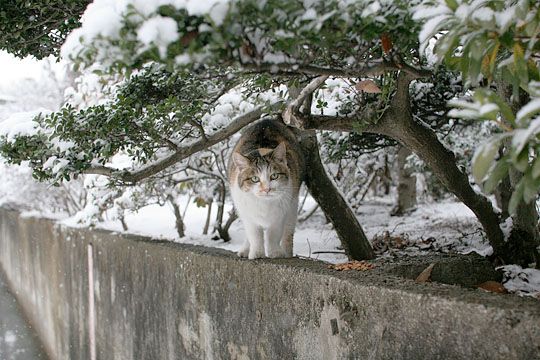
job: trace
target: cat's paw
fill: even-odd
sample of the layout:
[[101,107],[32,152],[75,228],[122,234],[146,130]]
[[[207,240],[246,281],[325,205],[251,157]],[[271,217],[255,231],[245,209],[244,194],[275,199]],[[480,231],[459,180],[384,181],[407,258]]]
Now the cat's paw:
[[273,249],[268,251],[268,257],[271,258],[286,258],[291,256],[288,256],[286,251],[280,248],[276,249]]
[[237,251],[237,255],[242,258],[244,258],[248,257],[249,252],[249,248],[244,248],[242,249],[241,249]]
[[264,258],[265,256],[264,249],[250,249],[249,253],[248,254],[248,259],[252,260],[253,259]]

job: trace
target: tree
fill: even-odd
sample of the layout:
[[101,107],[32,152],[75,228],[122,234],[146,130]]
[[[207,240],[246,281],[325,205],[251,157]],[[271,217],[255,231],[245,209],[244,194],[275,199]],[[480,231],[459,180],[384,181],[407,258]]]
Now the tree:
[[[127,2],[126,6],[96,2],[87,7],[82,27],[70,33],[61,52],[81,68],[99,64],[100,72],[107,74],[123,74],[129,79],[120,86],[114,101],[76,111],[68,105],[60,112],[37,118],[36,134],[16,137],[13,141],[3,141],[2,154],[15,162],[30,159],[37,177],[58,181],[86,173],[102,174],[124,183],[135,183],[151,177],[232,136],[245,126],[266,114],[281,116],[286,123],[296,128],[307,158],[312,161],[306,181],[310,190],[333,223],[349,256],[355,258],[369,258],[373,254],[358,222],[326,174],[319,158],[319,146],[313,130],[321,130],[372,133],[393,139],[417,154],[432,170],[442,183],[471,209],[481,222],[497,258],[504,262],[526,263],[539,252],[530,243],[514,244],[519,250],[510,248],[500,227],[502,220],[487,198],[473,189],[465,172],[457,166],[454,154],[443,145],[425,118],[416,116],[410,89],[411,82],[425,82],[437,85],[437,77],[442,73],[427,65],[423,52],[418,50],[418,39],[424,42],[434,36],[448,46],[436,45],[435,50],[456,48],[461,30],[451,37],[443,31],[454,24],[438,16],[435,28],[433,20],[424,21],[442,8],[455,12],[469,2],[398,1],[385,4],[363,2],[315,1],[306,9],[303,3],[278,0],[262,2],[246,0],[235,2],[207,2],[196,8],[178,5],[164,5],[160,2]],[[366,80],[379,87],[380,92],[364,94],[352,91],[338,98],[338,106],[331,107],[316,96],[329,77],[346,79],[352,86]],[[244,100],[251,105],[220,117],[214,110],[216,101],[228,96],[231,91],[244,94]],[[109,160],[120,151],[131,156],[132,167],[120,170],[108,165]],[[91,20],[108,11],[114,14],[110,23],[97,28]],[[43,165],[62,159],[64,166],[52,171]],[[538,8],[532,5],[524,11],[538,18]],[[495,2],[486,1],[482,8],[499,7]],[[498,119],[493,107],[483,112]],[[474,72],[463,66],[465,80]],[[527,192],[527,200],[536,195],[537,188]],[[521,170],[529,169],[527,160],[521,160]],[[71,147],[59,147],[58,142],[69,142]],[[482,173],[475,164],[474,172],[477,178]],[[516,29],[517,20],[515,16],[510,21]],[[446,117],[445,112],[429,116]],[[448,50],[451,58],[457,54]]]
[[473,4],[466,1],[427,1],[416,15],[420,19],[429,18],[420,39],[425,47],[432,37],[436,36],[433,50],[440,62],[444,61],[449,68],[459,70],[467,87],[471,89],[472,95],[450,102],[456,108],[451,112],[454,116],[472,119],[494,121],[502,130],[476,150],[473,167],[473,174],[478,184],[482,184],[485,192],[492,192],[499,186],[499,194],[508,193],[498,184],[510,185],[511,198],[501,207],[512,214],[513,228],[508,242],[504,244],[506,252],[514,252],[525,263],[535,262],[540,268],[540,235],[538,231],[538,215],[535,202],[540,188],[540,167],[538,139],[540,132],[540,44],[538,37],[540,26],[540,6],[539,2],[519,1],[485,1]]
[[1,48],[21,57],[32,55],[40,59],[52,54],[57,55],[60,47],[69,33],[80,25],[79,17],[91,0],[44,0],[3,0],[0,6],[0,48]]

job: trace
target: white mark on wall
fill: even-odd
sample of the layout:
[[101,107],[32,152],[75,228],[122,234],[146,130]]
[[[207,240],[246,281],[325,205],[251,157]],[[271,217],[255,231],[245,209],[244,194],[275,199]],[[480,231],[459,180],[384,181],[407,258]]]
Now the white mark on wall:
[[88,244],[88,320],[89,342],[90,360],[96,360],[95,329],[95,314],[94,291],[94,284],[93,261],[93,248],[91,244]]
[[248,355],[248,347],[244,345],[237,345],[231,342],[227,342],[227,350],[229,354],[230,359],[233,360],[250,360],[249,356]]
[[200,346],[203,351],[205,356],[207,360],[214,360],[214,353],[212,345],[214,338],[214,332],[212,320],[208,314],[204,311],[199,314],[198,319],[199,336]]

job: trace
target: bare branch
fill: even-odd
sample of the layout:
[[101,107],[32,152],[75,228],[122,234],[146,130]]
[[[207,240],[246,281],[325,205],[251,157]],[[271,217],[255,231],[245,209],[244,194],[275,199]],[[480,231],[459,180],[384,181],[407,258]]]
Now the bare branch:
[[84,171],[85,174],[91,174],[109,176],[113,176],[113,175],[121,172],[121,170],[104,166],[101,166],[95,165]]
[[397,106],[409,108],[410,95],[409,88],[410,82],[416,78],[413,74],[403,71],[401,71],[398,75],[396,89],[396,93],[392,99],[392,103]]
[[349,68],[332,68],[313,65],[288,63],[268,64],[270,63],[245,63],[241,65],[245,68],[253,70],[256,72],[269,72],[276,75],[297,75],[301,74],[306,75],[329,76],[347,78],[355,77],[356,78],[379,75],[387,71],[395,71],[402,70],[414,76],[414,78],[420,78],[429,76],[432,72],[429,70],[416,68],[403,62],[400,57],[394,56],[391,61],[384,59],[377,59]]
[[207,140],[207,137],[205,131],[203,127],[200,123],[193,119],[189,119],[188,122],[193,126],[198,129],[199,132],[201,136],[204,140]]
[[251,69],[257,72],[269,72],[278,75],[297,75],[301,74],[308,75],[343,77],[361,77],[377,75],[384,73],[386,71],[399,70],[399,67],[392,63],[382,59],[373,60],[368,64],[348,69],[321,67],[322,66],[288,63],[282,63],[274,64],[262,63],[258,64],[254,63],[245,63],[241,65],[247,69]]
[[325,76],[320,76],[314,79],[306,86],[302,90],[296,99],[291,102],[283,113],[283,119],[286,124],[302,129],[304,125],[298,120],[296,116],[305,100],[309,96],[318,88],[328,79],[329,75],[323,75]]

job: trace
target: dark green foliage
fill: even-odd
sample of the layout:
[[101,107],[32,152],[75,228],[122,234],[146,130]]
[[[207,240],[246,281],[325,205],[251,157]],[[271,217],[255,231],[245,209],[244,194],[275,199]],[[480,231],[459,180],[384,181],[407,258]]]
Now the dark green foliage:
[[336,138],[327,133],[323,134],[322,140],[325,150],[325,154],[331,162],[336,162],[342,159],[347,159],[356,158],[364,154],[371,153],[390,146],[397,146],[397,141],[382,135],[369,133],[359,133],[353,132],[346,135]]
[[449,100],[463,95],[464,91],[462,83],[460,79],[456,74],[441,66],[433,74],[430,78],[426,79],[418,80],[413,86],[411,94],[411,109],[415,117],[423,121],[434,129],[439,130],[449,121],[448,112],[450,109],[447,104]]
[[0,48],[20,57],[32,55],[39,59],[52,54],[57,55],[61,46],[69,32],[80,25],[79,18],[91,0],[1,0],[0,5]]

